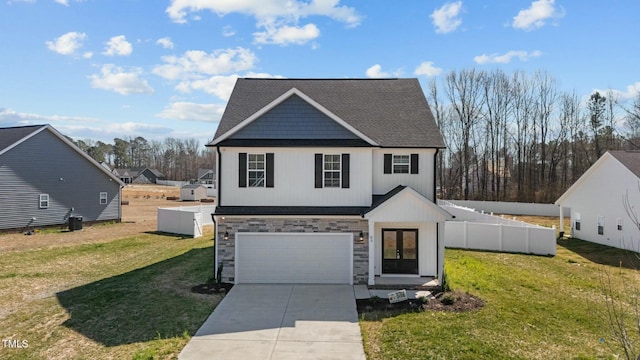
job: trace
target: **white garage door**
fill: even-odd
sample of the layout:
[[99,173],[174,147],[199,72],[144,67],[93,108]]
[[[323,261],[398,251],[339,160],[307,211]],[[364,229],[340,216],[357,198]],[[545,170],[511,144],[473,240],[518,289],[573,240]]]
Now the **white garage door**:
[[235,283],[311,283],[352,284],[352,234],[318,233],[236,233],[236,246]]

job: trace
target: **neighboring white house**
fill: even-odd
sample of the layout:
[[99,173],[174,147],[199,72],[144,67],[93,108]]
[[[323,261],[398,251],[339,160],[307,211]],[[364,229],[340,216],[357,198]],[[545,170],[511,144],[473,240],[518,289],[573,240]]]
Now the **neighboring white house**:
[[257,79],[239,78],[236,83],[214,138],[208,146],[216,148],[217,190],[215,264],[223,264],[222,281],[269,283],[357,283],[374,285],[379,276],[436,277],[441,280],[444,258],[444,222],[452,217],[435,203],[435,155],[445,144],[417,79]]
[[[634,151],[608,151],[589,168],[555,203],[560,206],[561,221],[563,208],[570,208],[571,218],[571,236],[580,239],[614,247],[637,251],[640,251],[640,232],[625,209],[625,202],[631,205],[631,209],[636,215],[640,215],[640,184],[640,152]],[[563,220],[560,227],[563,229]]]
[[207,189],[205,185],[199,184],[188,184],[181,187],[180,194],[180,199],[183,201],[199,201],[202,199],[207,198]]

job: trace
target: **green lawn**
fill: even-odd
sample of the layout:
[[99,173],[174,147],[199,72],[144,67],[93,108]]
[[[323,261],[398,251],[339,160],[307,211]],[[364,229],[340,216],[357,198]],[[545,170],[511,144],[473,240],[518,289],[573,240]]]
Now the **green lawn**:
[[[365,319],[360,322],[368,359],[568,359],[611,358],[622,354],[610,336],[600,280],[605,271],[611,273],[616,285],[622,280],[638,289],[640,285],[636,268],[638,261],[633,255],[619,250],[572,239],[559,242],[557,256],[550,257],[457,250],[446,250],[445,265],[448,278],[452,289],[465,291],[482,298],[486,304],[482,310],[465,313],[444,313],[428,312],[404,314],[375,321]],[[628,300],[633,297],[627,293],[621,297]],[[634,338],[638,339],[636,327]]]
[[0,348],[0,359],[128,359],[175,358],[219,301],[219,296],[192,294],[189,287],[206,281],[212,274],[213,250],[211,236],[195,239],[184,239],[174,236],[146,234],[139,236],[103,243],[0,253],[0,339],[27,340],[27,349]]

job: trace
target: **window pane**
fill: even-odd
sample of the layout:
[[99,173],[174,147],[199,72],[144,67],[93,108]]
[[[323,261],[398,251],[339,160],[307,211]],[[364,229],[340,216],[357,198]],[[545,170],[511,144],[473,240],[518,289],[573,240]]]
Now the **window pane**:
[[402,244],[403,248],[402,257],[404,259],[417,259],[417,245],[416,232],[410,231],[404,231],[402,234],[403,238],[403,242]]
[[264,154],[248,154],[248,169],[255,170],[264,170]]
[[340,187],[340,172],[332,171],[325,171],[324,174],[324,187]]
[[257,171],[249,171],[248,174],[248,179],[249,187],[263,187],[264,185],[264,171],[260,170],[255,170]]
[[393,158],[393,173],[409,173],[410,156],[408,155],[394,155]]
[[396,231],[383,231],[383,259],[396,259],[397,255],[396,250],[397,252],[397,243]]

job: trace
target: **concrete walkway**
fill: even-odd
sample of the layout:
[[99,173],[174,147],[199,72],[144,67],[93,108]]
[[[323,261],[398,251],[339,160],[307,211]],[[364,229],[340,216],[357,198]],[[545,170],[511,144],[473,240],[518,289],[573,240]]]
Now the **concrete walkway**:
[[182,360],[209,359],[349,359],[366,360],[358,320],[353,287],[348,285],[258,284],[240,284],[233,287],[178,356]]

